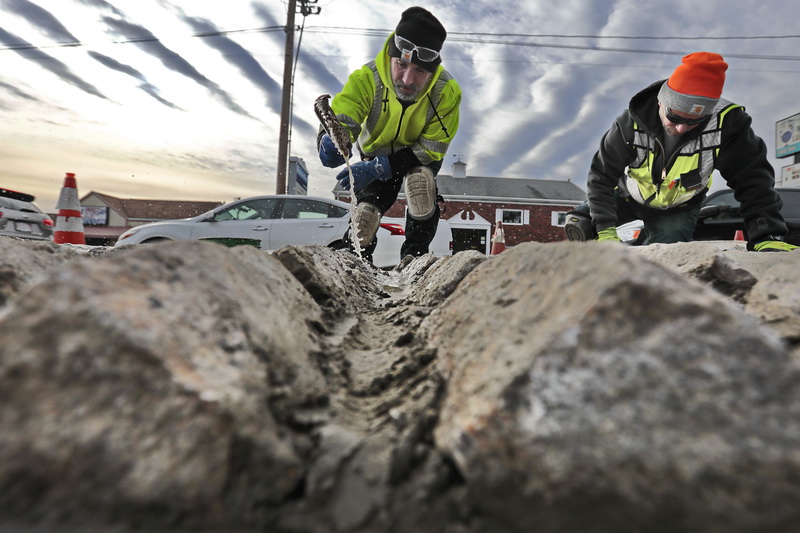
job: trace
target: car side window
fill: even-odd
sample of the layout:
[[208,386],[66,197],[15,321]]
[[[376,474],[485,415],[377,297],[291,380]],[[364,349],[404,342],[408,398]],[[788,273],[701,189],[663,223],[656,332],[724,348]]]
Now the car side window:
[[217,213],[212,220],[216,221],[239,220],[267,219],[272,218],[277,204],[277,199],[255,199],[237,204]]
[[258,199],[250,201],[247,205],[259,213],[257,218],[266,219],[271,219],[276,218],[276,209],[279,204],[279,199],[275,198],[267,198],[265,199]]
[[218,221],[241,220],[246,220],[260,217],[258,211],[245,204],[238,204],[227,209],[217,213],[212,220]]
[[343,217],[348,214],[349,210],[345,208],[335,205],[330,204],[329,209],[329,218],[339,218]]
[[328,218],[328,204],[312,200],[304,199],[288,198],[284,200],[281,218],[286,219]]

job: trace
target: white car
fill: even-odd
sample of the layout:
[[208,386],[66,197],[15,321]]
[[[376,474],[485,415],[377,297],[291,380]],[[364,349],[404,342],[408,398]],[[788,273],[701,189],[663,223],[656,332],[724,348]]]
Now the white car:
[[[116,246],[172,240],[184,241],[193,240],[212,240],[226,244],[251,244],[265,251],[273,251],[288,245],[318,244],[338,248],[349,227],[351,204],[331,199],[309,196],[285,195],[271,195],[246,198],[229,203],[192,218],[158,221],[134,227],[123,233],[116,242]],[[397,265],[400,260],[400,248],[404,240],[404,219],[383,219],[378,234],[378,244],[373,255],[373,265],[384,268]]]

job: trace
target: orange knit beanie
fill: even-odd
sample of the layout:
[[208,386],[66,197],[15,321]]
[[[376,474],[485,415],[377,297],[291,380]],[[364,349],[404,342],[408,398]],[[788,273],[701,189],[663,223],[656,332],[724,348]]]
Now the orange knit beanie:
[[728,65],[719,54],[707,52],[696,52],[683,57],[681,65],[677,67],[668,80],[662,85],[658,98],[662,104],[673,110],[698,115],[710,114],[720,98],[725,80],[725,75]]

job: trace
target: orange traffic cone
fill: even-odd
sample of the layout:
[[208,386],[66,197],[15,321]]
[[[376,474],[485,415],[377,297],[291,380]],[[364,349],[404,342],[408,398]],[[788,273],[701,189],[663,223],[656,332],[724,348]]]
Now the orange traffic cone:
[[741,230],[736,230],[735,233],[734,240],[737,241],[742,241],[746,240],[744,238],[743,231]]
[[66,173],[63,187],[61,191],[57,205],[58,212],[53,242],[61,244],[85,244],[85,238],[78,196],[76,181],[74,173]]
[[496,229],[492,238],[491,255],[496,255],[501,253],[506,249],[503,226],[501,221],[498,221],[497,224]]

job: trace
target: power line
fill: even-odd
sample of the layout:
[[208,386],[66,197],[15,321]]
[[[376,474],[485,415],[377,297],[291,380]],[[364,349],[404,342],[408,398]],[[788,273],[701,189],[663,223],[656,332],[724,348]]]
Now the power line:
[[[800,34],[778,35],[736,36],[657,36],[605,35],[577,34],[546,34],[512,33],[466,32],[448,31],[448,39],[455,35],[479,37],[485,36],[494,37],[535,38],[554,38],[611,39],[648,40],[763,40],[800,38]],[[338,26],[307,26],[306,30],[327,33],[342,33],[381,36],[387,36],[395,30],[377,28],[361,28]]]
[[[686,51],[674,50],[658,50],[635,48],[629,48],[609,47],[585,45],[574,45],[550,43],[533,43],[500,41],[459,39],[454,37],[453,41],[486,44],[496,44],[558,49],[581,50],[589,51],[627,53],[682,56],[686,54]],[[727,52],[723,55],[727,58],[750,59],[784,61],[800,61],[800,56],[770,55],[748,54],[739,54]]]
[[[574,44],[542,43],[518,39],[538,39],[543,38],[566,39],[678,41],[724,41],[800,39],[800,35],[719,36],[636,36],[614,35],[559,34],[491,33],[483,32],[448,32],[449,42],[461,42],[475,44],[487,44],[547,48],[636,53],[677,55],[685,52],[673,51],[663,51],[634,48],[621,48]],[[388,36],[393,30],[374,28],[361,28],[334,26],[306,26],[304,31],[314,33],[357,35],[381,37]],[[186,35],[191,38],[206,38],[251,33],[264,33],[285,31],[285,26],[262,27],[204,32]],[[39,45],[24,43],[1,46],[0,51],[14,50],[12,51],[66,47],[84,47],[90,44],[79,41]],[[728,53],[727,56],[747,59],[800,60],[798,56],[732,54]],[[111,44],[132,44],[159,41],[159,37],[149,36],[111,41]]]
[[779,39],[800,38],[800,35],[783,35],[777,36],[773,35],[751,36],[631,36],[613,35],[547,34],[532,34],[510,33],[487,34],[482,32],[449,32],[447,36],[454,35],[490,35],[496,37],[504,36],[509,37],[550,38],[575,38],[598,39],[658,40],[754,40],[766,40]]
[[[527,39],[536,38],[556,38],[569,39],[573,38],[606,40],[617,39],[640,40],[709,40],[713,41],[724,40],[760,40],[783,39],[800,39],[800,35],[760,36],[678,37],[583,35],[551,34],[534,34],[467,32],[448,32],[448,42],[459,42],[475,44],[485,44],[589,51],[646,54],[673,55],[680,56],[685,55],[687,51],[671,50],[659,50],[636,48],[629,48],[571,44],[547,43],[500,39],[504,37],[523,38]],[[374,36],[388,36],[392,30],[365,29],[342,27],[316,27],[310,26],[305,29],[310,32]],[[800,61],[800,56],[747,54],[725,53],[726,57],[741,59],[771,60],[780,61]]]

